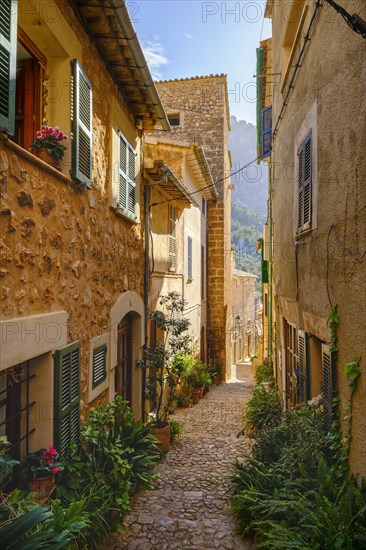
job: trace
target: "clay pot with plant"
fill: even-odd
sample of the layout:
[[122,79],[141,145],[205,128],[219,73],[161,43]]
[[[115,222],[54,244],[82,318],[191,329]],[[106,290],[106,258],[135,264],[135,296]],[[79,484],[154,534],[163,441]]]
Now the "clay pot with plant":
[[42,448],[37,451],[26,456],[22,464],[22,469],[24,477],[27,481],[27,486],[30,491],[34,493],[39,494],[43,497],[49,496],[55,488],[55,475],[64,469],[60,462],[58,460],[58,452],[51,444],[48,449]]
[[32,143],[29,149],[32,152],[36,151],[39,158],[58,170],[61,171],[60,161],[62,160],[65,150],[68,148],[61,143],[69,137],[57,127],[43,126],[41,130],[36,133],[36,138]]
[[186,333],[190,325],[190,321],[182,316],[183,309],[186,303],[178,292],[172,292],[160,298],[159,303],[161,310],[152,312],[149,317],[155,321],[157,328],[163,333],[163,340],[157,344],[154,350],[146,350],[144,359],[138,363],[145,372],[146,383],[145,390],[145,397],[152,403],[153,411],[150,415],[152,419],[150,423],[151,431],[160,441],[160,447],[163,452],[167,452],[170,447],[170,429],[169,418],[173,403],[177,398],[176,389],[179,383],[183,364],[175,357],[187,353],[192,338]]

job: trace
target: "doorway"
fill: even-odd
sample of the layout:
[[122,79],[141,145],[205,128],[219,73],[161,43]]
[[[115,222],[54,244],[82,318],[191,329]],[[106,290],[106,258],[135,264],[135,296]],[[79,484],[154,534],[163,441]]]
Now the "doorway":
[[117,366],[115,372],[115,390],[118,395],[122,396],[122,398],[130,403],[132,402],[132,318],[128,315],[118,325],[117,357]]

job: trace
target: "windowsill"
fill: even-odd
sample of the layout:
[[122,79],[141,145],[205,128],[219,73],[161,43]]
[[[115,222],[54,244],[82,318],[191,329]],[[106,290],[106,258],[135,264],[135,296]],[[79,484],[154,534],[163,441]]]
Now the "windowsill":
[[295,238],[295,240],[299,240],[303,237],[305,237],[307,236],[316,229],[315,227],[311,227],[305,230],[300,232],[301,233],[296,233]]
[[39,158],[22,147],[12,141],[7,137],[2,136],[2,141],[6,147],[33,164],[42,170],[49,173],[57,178],[67,184],[71,184],[72,180],[67,176],[58,170],[54,168]]
[[117,207],[110,206],[109,208],[114,212],[116,216],[121,218],[133,224],[139,224],[140,222],[135,215],[134,218],[132,215]]

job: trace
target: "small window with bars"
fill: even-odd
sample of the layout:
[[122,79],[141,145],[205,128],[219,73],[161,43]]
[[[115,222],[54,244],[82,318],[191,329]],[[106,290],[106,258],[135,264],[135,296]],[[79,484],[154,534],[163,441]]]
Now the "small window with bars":
[[175,206],[169,204],[169,230],[168,228],[169,234],[169,271],[176,271],[176,249],[177,251],[176,242],[176,234],[177,214],[177,210]]
[[310,133],[301,146],[298,153],[298,203],[297,226],[297,232],[300,233],[311,228],[312,222],[312,134]]
[[106,364],[107,346],[103,345],[93,350],[93,373],[92,381],[93,379],[92,385],[93,389],[99,385],[105,380],[107,375],[106,368]]
[[117,207],[125,214],[135,220],[136,218],[135,211],[136,189],[136,152],[128,142],[121,132],[119,132],[118,176],[118,202]]
[[188,265],[187,276],[189,281],[191,281],[193,278],[193,242],[191,237],[188,237]]

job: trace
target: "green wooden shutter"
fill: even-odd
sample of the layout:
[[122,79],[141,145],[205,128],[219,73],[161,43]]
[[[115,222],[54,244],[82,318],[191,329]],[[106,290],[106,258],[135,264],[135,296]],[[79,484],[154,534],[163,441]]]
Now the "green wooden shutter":
[[334,388],[335,384],[333,368],[334,369],[333,353],[328,345],[322,344],[322,368],[323,372],[322,374],[323,396],[324,418],[326,427],[330,430],[332,425],[333,417],[333,406]]
[[190,237],[188,237],[188,279],[191,280],[192,280],[193,276],[193,263],[192,250],[193,246],[192,238]]
[[136,199],[135,195],[136,191],[136,153],[121,132],[119,132],[119,163],[118,196],[118,207],[126,214],[133,219],[135,219],[135,203]]
[[174,271],[176,270],[176,231],[177,211],[176,207],[170,204],[169,205],[169,270]]
[[302,144],[298,154],[298,232],[305,231],[311,227],[312,207],[312,134],[310,133]]
[[106,368],[106,364],[107,346],[103,345],[93,350],[93,369],[92,378],[93,382],[92,385],[93,389],[100,384],[105,380],[107,375]]
[[77,341],[55,352],[55,385],[54,414],[54,445],[63,460],[69,456],[69,447],[71,443],[79,444],[80,420],[80,342]]
[[298,354],[299,390],[299,398],[301,403],[306,403],[309,398],[309,380],[308,357],[308,348],[307,334],[303,331],[298,330]]
[[72,108],[72,176],[81,183],[90,188],[92,179],[92,88],[90,83],[84,72],[75,58],[72,62],[72,93],[73,97]]
[[1,0],[0,8],[0,130],[4,131],[14,136],[15,128],[15,105],[16,83],[16,64],[17,42],[17,0]]

